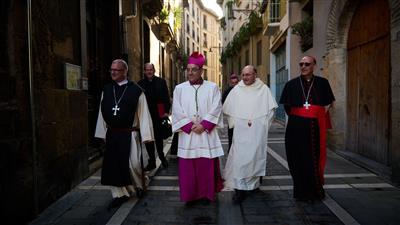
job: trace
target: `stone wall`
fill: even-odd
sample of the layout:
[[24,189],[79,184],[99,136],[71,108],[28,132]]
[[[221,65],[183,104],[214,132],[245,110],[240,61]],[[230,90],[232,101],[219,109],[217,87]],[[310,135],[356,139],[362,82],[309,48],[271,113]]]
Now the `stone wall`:
[[26,5],[20,1],[15,1],[7,0],[0,3],[0,15],[1,15],[0,28],[0,123],[0,193],[2,197],[0,204],[0,215],[4,223],[8,225],[11,220],[16,224],[23,224],[21,218],[29,218],[32,214],[33,209],[32,198],[33,194],[32,177],[32,154],[31,147],[32,143],[31,134],[31,124],[29,107],[28,57],[26,27]]
[[400,58],[400,1],[394,0],[390,0],[389,3],[391,10],[391,63],[392,67],[391,76],[391,124],[390,141],[389,143],[391,152],[392,164],[392,178],[394,182],[400,183],[400,121],[400,64],[399,66]]
[[[0,150],[1,183],[0,188],[2,197],[1,204],[1,216],[6,224],[24,224],[35,216],[34,209],[34,196],[38,198],[39,212],[72,188],[88,175],[87,142],[88,136],[87,96],[85,91],[69,91],[64,88],[64,77],[63,66],[64,62],[81,65],[80,35],[80,1],[48,1],[40,0],[32,2],[32,16],[33,78],[35,114],[34,118],[37,140],[36,148],[37,154],[37,174],[33,170],[33,157],[30,100],[27,27],[27,7],[24,1],[1,1],[1,18],[0,27],[2,31],[0,35],[1,50],[0,75]],[[34,177],[38,182],[37,191],[35,196],[34,187]]]

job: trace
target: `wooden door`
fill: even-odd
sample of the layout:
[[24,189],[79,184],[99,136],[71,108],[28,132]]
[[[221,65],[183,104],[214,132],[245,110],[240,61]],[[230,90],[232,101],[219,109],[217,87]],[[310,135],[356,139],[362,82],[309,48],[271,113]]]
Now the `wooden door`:
[[367,0],[360,1],[360,5],[354,15],[350,27],[348,39],[348,50],[347,111],[347,140],[346,138],[347,149],[384,164],[388,164],[388,145],[390,94],[390,18],[388,5],[386,1],[380,0]]

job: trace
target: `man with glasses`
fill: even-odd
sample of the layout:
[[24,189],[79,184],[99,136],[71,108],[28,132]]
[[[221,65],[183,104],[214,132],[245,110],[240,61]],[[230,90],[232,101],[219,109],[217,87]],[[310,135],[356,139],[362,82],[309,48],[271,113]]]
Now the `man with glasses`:
[[335,99],[328,80],[322,77],[314,75],[314,69],[316,65],[316,61],[314,57],[310,56],[304,56],[299,63],[300,69],[300,75],[286,83],[281,96],[280,103],[284,105],[285,110],[288,116],[288,120],[285,137],[285,143],[288,165],[292,176],[294,189],[293,192],[294,198],[301,201],[309,201],[322,200],[325,196],[323,187],[324,181],[324,170],[326,162],[326,129],[330,128],[330,121],[328,111]]
[[222,189],[223,184],[220,173],[219,161],[219,157],[223,155],[223,149],[215,126],[223,127],[222,115],[221,95],[218,86],[214,83],[202,79],[203,67],[205,59],[200,53],[194,52],[189,58],[186,72],[188,81],[177,85],[173,94],[172,119],[172,128],[174,132],[179,132],[178,145],[178,169],[180,193],[180,197],[182,201],[186,202],[188,206],[199,201],[207,203],[210,201],[214,201],[216,193]]
[[144,78],[137,83],[145,90],[145,94],[152,119],[154,132],[155,142],[146,143],[146,149],[149,155],[149,161],[145,171],[149,171],[156,168],[156,163],[155,148],[156,148],[158,156],[161,161],[161,165],[165,168],[168,168],[168,163],[164,155],[163,148],[163,137],[161,131],[162,127],[161,123],[162,123],[164,119],[168,118],[170,107],[171,106],[166,81],[162,78],[155,75],[155,69],[153,63],[146,63],[144,66]]
[[101,177],[101,184],[111,186],[111,192],[113,199],[108,208],[118,207],[129,199],[130,195],[135,191],[138,198],[143,197],[144,182],[141,147],[139,141],[145,142],[154,141],[152,123],[145,96],[142,89],[136,84],[127,79],[128,66],[124,60],[117,59],[112,62],[110,70],[112,81],[110,84],[105,85],[102,94],[95,136],[104,140],[106,144],[106,148],[104,153]]
[[270,89],[258,78],[256,69],[251,65],[246,65],[241,72],[242,79],[229,94],[223,106],[223,112],[227,116],[229,127],[234,128],[233,133],[233,142],[227,160],[224,172],[225,185],[236,190],[233,198],[234,203],[241,203],[250,192],[259,188],[261,178],[266,175],[267,149],[268,132],[277,104],[271,93]]

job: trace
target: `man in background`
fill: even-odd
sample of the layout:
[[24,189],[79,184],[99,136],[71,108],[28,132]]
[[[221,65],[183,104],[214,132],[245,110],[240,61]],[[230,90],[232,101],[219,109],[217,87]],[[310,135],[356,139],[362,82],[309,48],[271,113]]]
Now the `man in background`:
[[161,126],[162,120],[168,117],[171,106],[166,81],[162,78],[155,76],[155,66],[151,63],[146,63],[144,66],[144,78],[137,83],[145,90],[145,94],[147,101],[153,124],[154,133],[155,141],[151,142],[145,144],[149,157],[148,165],[145,169],[145,171],[153,170],[156,166],[156,161],[155,150],[157,150],[157,153],[163,167],[166,168],[168,167],[168,163],[164,154],[163,149],[163,138],[161,132]]
[[[229,81],[230,85],[229,86],[224,92],[222,96],[222,103],[223,105],[225,101],[230,92],[239,82],[239,77],[234,73],[233,72],[230,76]],[[233,128],[229,128],[228,126],[228,153],[230,149],[232,144]]]

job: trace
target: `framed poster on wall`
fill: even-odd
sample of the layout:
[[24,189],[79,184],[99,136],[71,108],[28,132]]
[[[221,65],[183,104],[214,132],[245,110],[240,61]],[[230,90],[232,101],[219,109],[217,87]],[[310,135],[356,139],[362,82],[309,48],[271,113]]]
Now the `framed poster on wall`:
[[65,86],[66,89],[69,90],[81,90],[81,66],[76,65],[67,63],[65,63],[64,66]]

